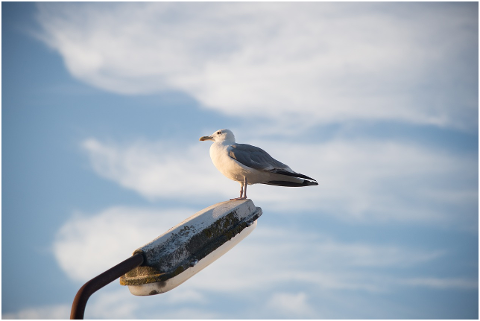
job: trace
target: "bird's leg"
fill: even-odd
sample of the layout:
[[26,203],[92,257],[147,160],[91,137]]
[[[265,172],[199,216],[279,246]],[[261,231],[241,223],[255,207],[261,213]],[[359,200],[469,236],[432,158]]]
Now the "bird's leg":
[[247,178],[248,177],[244,176],[244,186],[243,199],[246,199],[247,197]]
[[240,195],[238,199],[242,199],[243,197],[244,191],[243,193],[244,189],[244,185],[242,184],[241,183]]
[[243,200],[247,198],[246,193],[247,183],[247,179],[248,178],[244,177],[244,181],[242,184],[241,182],[240,197],[232,199],[230,200]]
[[243,196],[244,187],[243,183],[241,183],[240,196],[236,198],[230,199],[231,200],[241,200],[246,199]]

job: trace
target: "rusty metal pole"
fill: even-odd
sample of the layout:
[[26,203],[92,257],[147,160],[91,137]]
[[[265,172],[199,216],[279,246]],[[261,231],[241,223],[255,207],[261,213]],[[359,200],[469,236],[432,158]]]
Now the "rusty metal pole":
[[139,266],[145,261],[142,253],[138,253],[113,267],[87,282],[79,289],[73,301],[70,319],[84,319],[84,313],[87,301],[91,295],[100,289],[131,270]]

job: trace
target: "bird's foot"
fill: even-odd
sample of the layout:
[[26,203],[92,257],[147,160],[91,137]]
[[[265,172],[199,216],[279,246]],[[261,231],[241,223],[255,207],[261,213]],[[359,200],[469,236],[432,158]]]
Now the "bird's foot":
[[231,199],[229,200],[244,200],[248,198],[245,197],[240,197]]

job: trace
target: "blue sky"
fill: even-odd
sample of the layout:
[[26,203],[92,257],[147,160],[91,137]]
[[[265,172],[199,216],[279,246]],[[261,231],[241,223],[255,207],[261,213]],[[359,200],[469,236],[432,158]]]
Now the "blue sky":
[[2,317],[7,318],[68,318],[73,296],[83,283],[129,256],[135,250],[194,213],[210,205],[237,196],[240,187],[217,172],[209,158],[209,144],[197,139],[223,127],[233,130],[239,142],[263,147],[274,157],[318,181],[320,186],[297,189],[257,185],[249,187],[249,197],[264,210],[255,231],[230,252],[175,290],[151,297],[134,297],[116,281],[93,295],[87,305],[86,318],[221,318],[225,319],[264,318],[478,318],[478,3],[262,3],[3,3],[2,8]]

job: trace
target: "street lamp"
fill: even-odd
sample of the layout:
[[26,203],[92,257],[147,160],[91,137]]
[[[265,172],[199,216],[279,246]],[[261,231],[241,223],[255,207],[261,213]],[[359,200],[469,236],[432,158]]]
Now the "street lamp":
[[88,297],[120,276],[120,284],[127,286],[132,294],[140,296],[153,295],[166,292],[178,286],[219,258],[251,233],[256,226],[257,220],[262,214],[261,208],[255,206],[251,200],[233,200],[215,204],[198,212],[172,228],[149,243],[136,250],[131,257],[89,281],[78,291],[72,306],[71,319],[82,319]]

